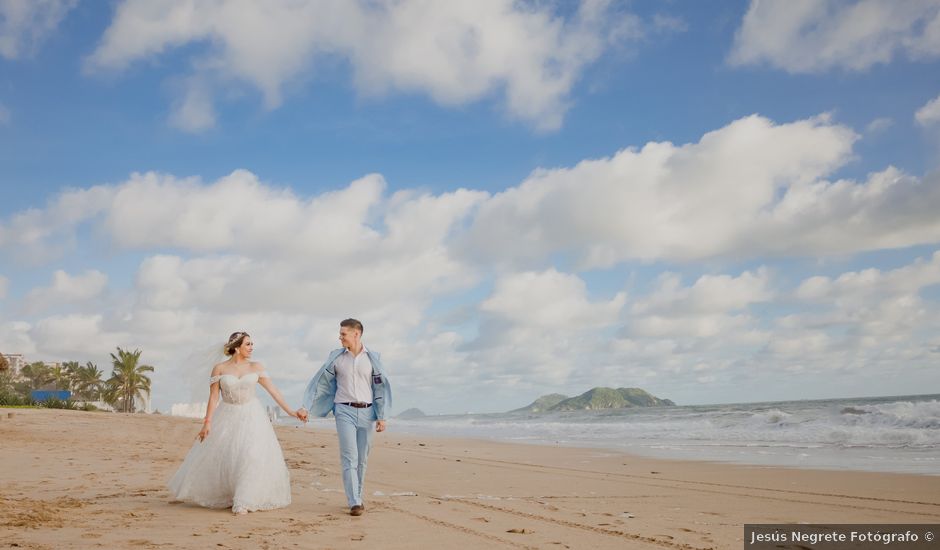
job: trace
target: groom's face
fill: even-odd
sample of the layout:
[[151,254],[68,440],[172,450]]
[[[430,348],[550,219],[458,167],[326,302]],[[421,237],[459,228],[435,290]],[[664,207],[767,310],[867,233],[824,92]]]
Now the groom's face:
[[344,348],[349,348],[356,347],[359,342],[361,335],[358,330],[350,327],[340,327],[339,339]]

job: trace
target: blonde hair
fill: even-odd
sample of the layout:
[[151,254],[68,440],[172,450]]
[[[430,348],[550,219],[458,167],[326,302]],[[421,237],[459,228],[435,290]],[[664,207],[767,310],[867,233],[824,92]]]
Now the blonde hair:
[[236,332],[231,334],[223,349],[225,355],[230,356],[234,355],[237,348],[241,346],[245,338],[251,336],[246,332]]

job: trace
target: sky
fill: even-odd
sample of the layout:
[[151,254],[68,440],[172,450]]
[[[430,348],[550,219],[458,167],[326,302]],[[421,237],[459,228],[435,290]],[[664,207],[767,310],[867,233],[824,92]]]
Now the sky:
[[363,321],[365,346],[380,352],[394,392],[394,413],[416,406],[427,413],[505,412],[550,392],[577,395],[595,386],[638,387],[682,405],[940,393],[940,0],[656,2],[642,1],[455,1],[49,0],[0,0],[0,353],[23,353],[28,360],[95,362],[108,373],[114,349],[141,349],[153,372],[154,407],[206,399],[209,351],[237,330],[253,335],[255,352],[289,402],[298,404],[306,383],[337,344],[338,321],[351,316]]

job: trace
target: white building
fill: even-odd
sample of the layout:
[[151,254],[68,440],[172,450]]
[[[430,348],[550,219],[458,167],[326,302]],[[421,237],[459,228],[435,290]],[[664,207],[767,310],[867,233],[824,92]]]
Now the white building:
[[4,357],[12,370],[14,377],[18,377],[22,368],[27,364],[25,359],[22,354],[0,354]]

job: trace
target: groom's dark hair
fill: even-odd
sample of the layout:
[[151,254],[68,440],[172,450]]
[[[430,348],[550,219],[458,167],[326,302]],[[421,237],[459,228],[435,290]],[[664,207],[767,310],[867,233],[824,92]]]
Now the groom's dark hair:
[[361,335],[364,331],[363,326],[361,322],[353,318],[349,318],[341,321],[340,326],[354,329],[358,330]]

